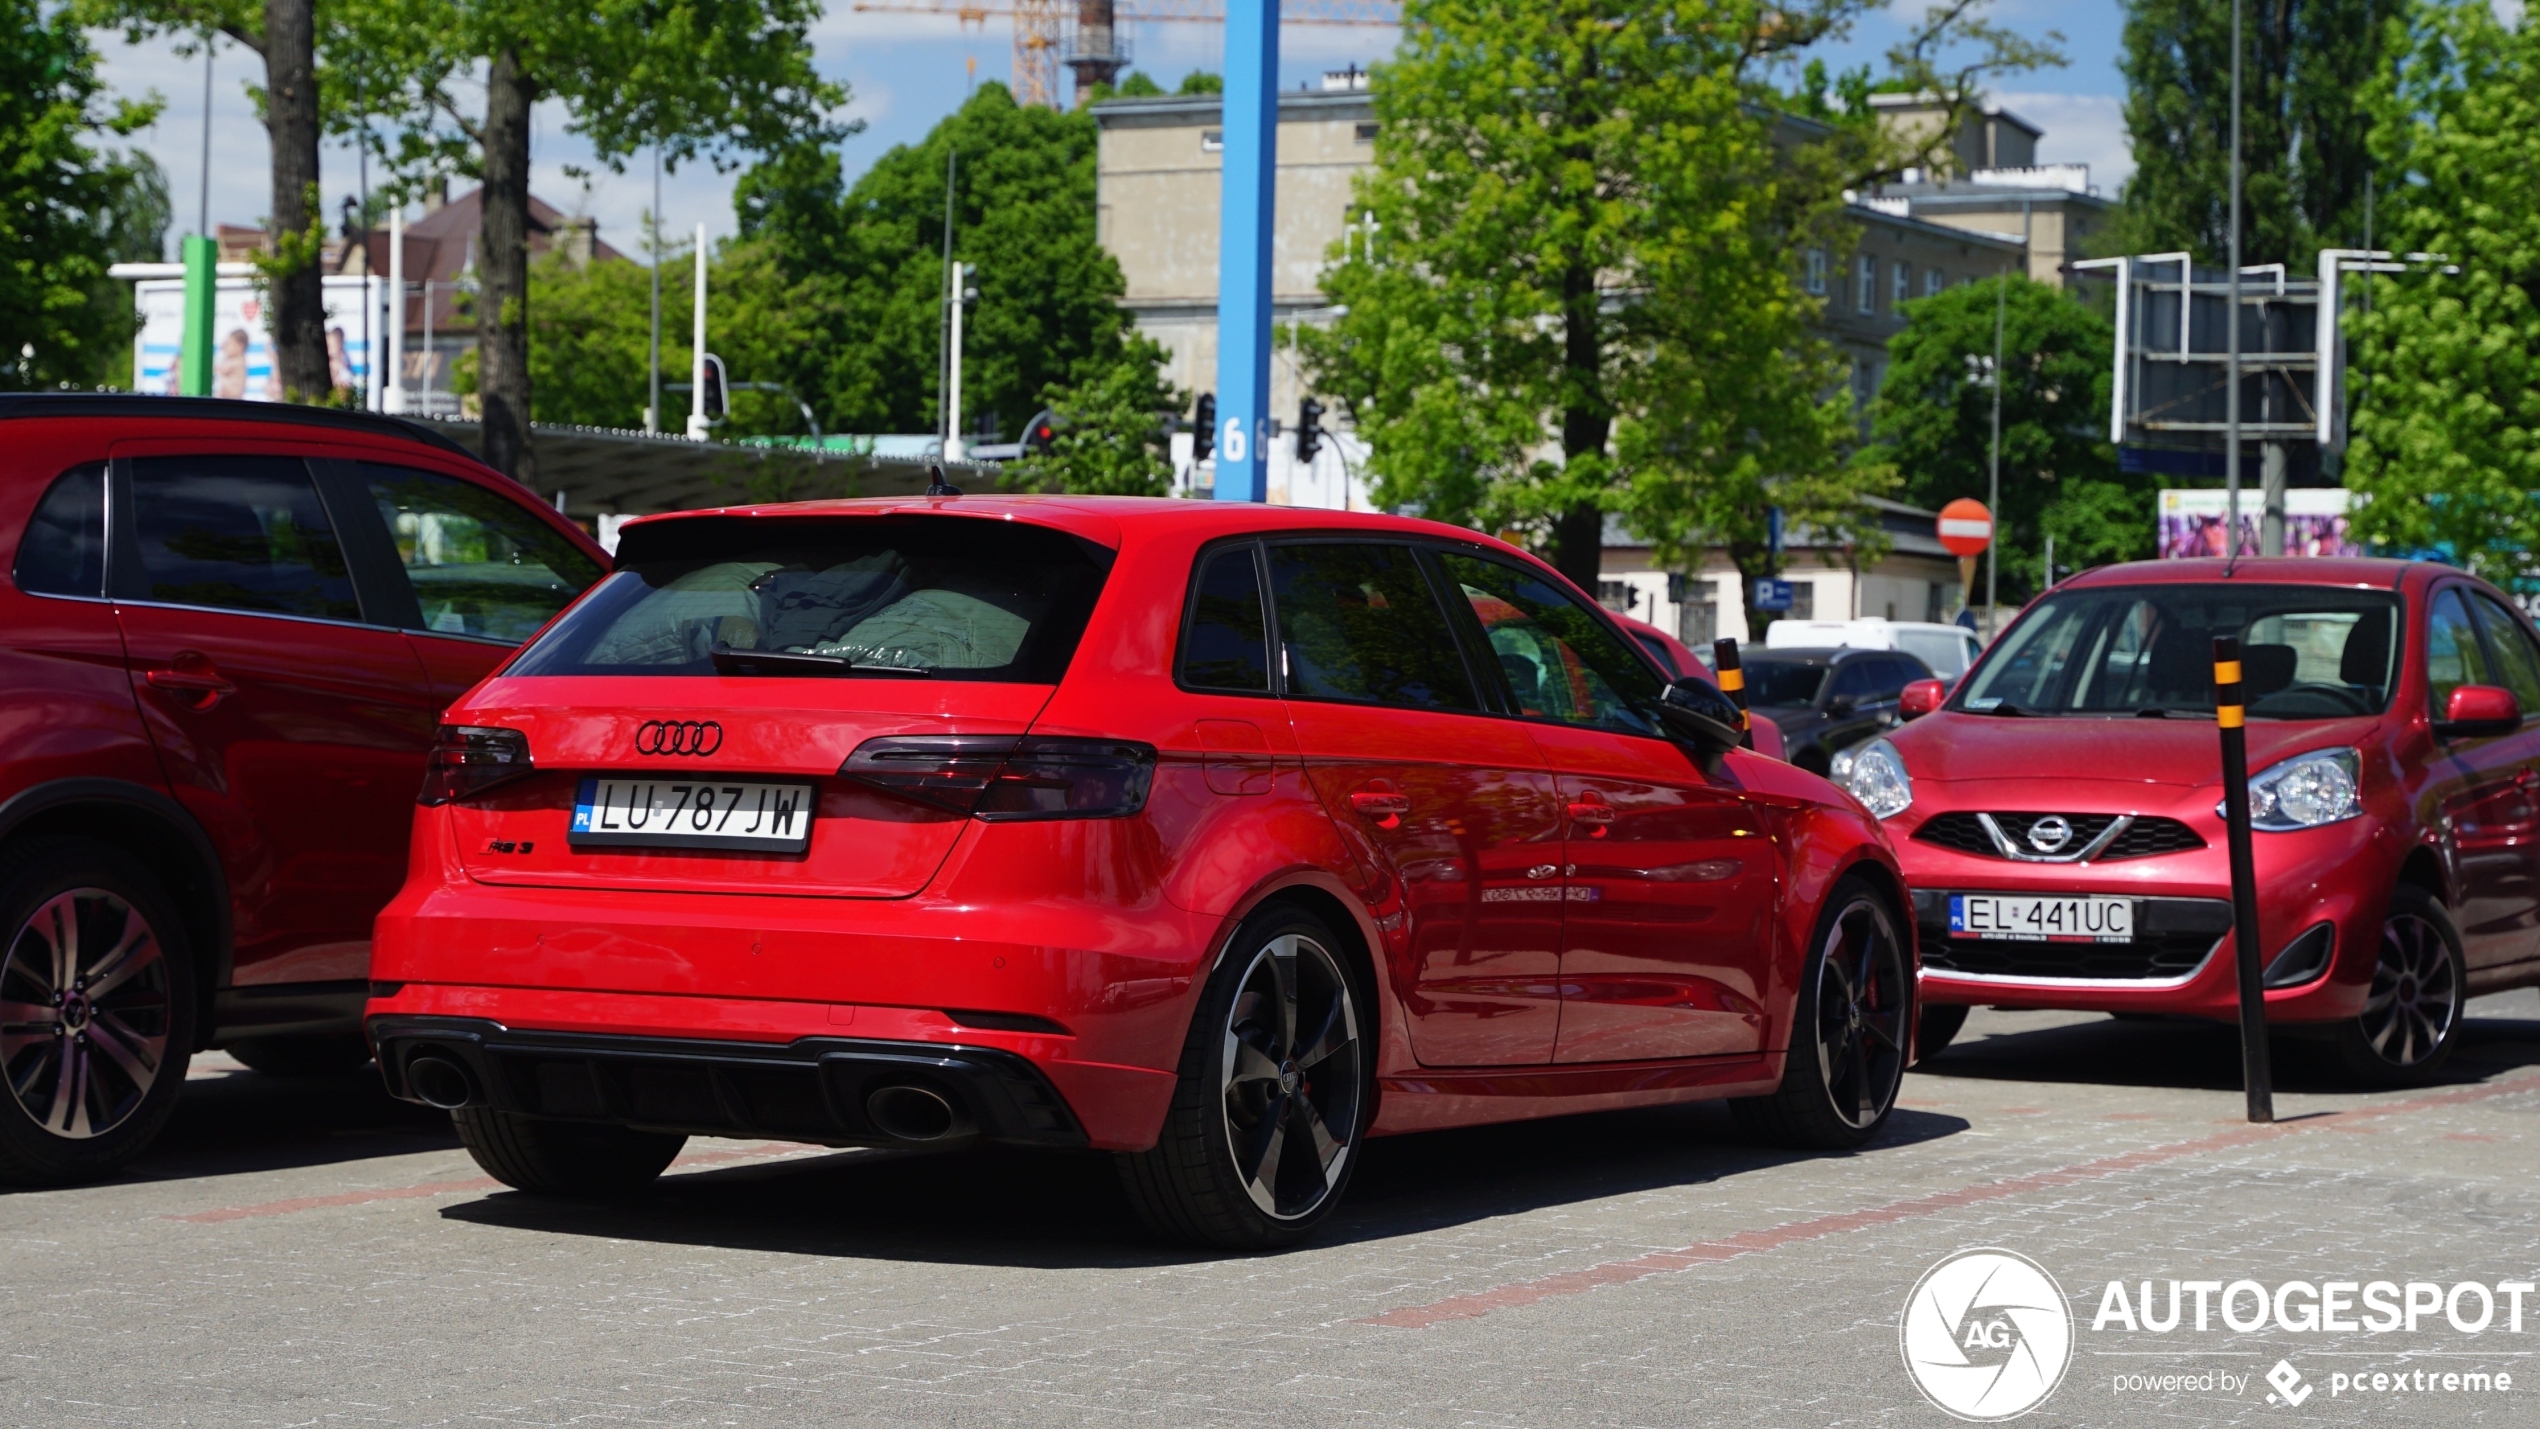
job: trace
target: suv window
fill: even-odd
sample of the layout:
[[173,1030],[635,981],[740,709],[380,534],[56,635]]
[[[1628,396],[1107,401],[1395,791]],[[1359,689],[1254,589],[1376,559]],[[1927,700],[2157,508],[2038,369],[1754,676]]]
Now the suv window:
[[133,598],[183,605],[353,621],[361,618],[343,553],[305,464],[292,458],[217,456],[136,459],[132,482],[140,572],[130,591]]
[[2512,692],[2526,715],[2540,714],[2540,654],[2519,620],[2491,597],[2478,592],[2470,603],[2486,636],[2487,646],[2504,687]]
[[1274,544],[1267,553],[1286,688],[1291,696],[1450,711],[1478,711],[1479,703],[1441,607],[1410,546],[1366,543]]
[[1664,693],[1662,681],[1583,605],[1532,572],[1512,564],[1459,552],[1446,552],[1438,557],[1442,568],[1472,606],[1520,715],[1650,736],[1659,732],[1646,708]]
[[845,518],[691,517],[630,527],[622,537],[616,569],[508,667],[512,675],[621,674],[707,676],[717,674],[716,654],[821,657],[787,666],[781,659],[761,663],[748,673],[842,675],[861,669],[951,680],[1054,684],[1064,675],[1108,574],[1112,552],[1045,526],[961,516],[895,515]]
[[1879,668],[1885,661],[1872,657],[1852,659],[1838,666],[1827,693],[1828,704],[1838,700],[1848,700],[1856,705],[1871,702],[1876,698],[1879,682]]
[[449,475],[365,462],[359,468],[389,530],[421,611],[421,629],[515,643],[524,640],[599,578],[601,569],[563,535],[501,494]]
[[13,579],[20,590],[28,593],[95,597],[104,595],[104,463],[95,463],[74,469],[58,478],[39,504],[19,544]]
[[1181,680],[1192,688],[1266,693],[1270,690],[1265,613],[1253,546],[1246,544],[1220,550],[1208,557],[1196,581],[1188,629],[1181,649]]
[[2428,617],[2427,673],[2434,716],[2442,719],[2451,692],[2463,684],[2494,684],[2458,587],[2444,589],[2436,597]]

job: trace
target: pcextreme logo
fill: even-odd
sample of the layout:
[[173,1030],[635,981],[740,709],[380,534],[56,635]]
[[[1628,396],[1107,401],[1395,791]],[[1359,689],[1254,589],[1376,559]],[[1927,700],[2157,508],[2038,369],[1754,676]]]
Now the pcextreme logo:
[[1925,1273],[1910,1292],[1900,1324],[1900,1348],[1909,1376],[1928,1401],[1958,1419],[1979,1422],[2007,1420],[2029,1412],[2053,1394],[2071,1364],[2074,1338],[2073,1317],[2058,1284],[2041,1265],[2013,1251],[1982,1247],[1955,1253]]

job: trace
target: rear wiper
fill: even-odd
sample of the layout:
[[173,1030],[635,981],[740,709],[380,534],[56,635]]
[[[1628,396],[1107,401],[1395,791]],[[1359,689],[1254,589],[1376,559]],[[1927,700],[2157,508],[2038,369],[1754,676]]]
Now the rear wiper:
[[805,653],[735,649],[719,639],[711,648],[710,657],[717,673],[730,675],[773,676],[866,677],[924,679],[932,676],[927,669],[852,662],[848,657]]

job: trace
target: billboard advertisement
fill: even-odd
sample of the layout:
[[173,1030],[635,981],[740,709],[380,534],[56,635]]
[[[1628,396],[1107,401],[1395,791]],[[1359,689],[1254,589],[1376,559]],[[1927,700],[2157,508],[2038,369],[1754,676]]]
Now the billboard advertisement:
[[[2228,493],[2221,489],[2162,489],[2158,501],[2158,554],[2161,558],[2220,557],[2230,554],[2225,535]],[[2286,491],[2285,553],[2289,556],[2362,556],[2368,552],[2349,535],[2349,514],[2354,493],[2344,488],[2297,488]],[[2239,512],[2243,554],[2254,554],[2259,548],[2262,495],[2256,488],[2243,487]]]
[[[253,401],[279,401],[263,297],[250,277],[224,277],[217,281],[214,305],[212,397]],[[368,409],[381,408],[380,374],[371,352],[386,349],[387,281],[381,277],[329,276],[323,280],[329,365],[334,387],[362,390]],[[176,395],[183,328],[183,280],[147,279],[135,283],[135,300],[142,320],[134,344],[133,391]]]

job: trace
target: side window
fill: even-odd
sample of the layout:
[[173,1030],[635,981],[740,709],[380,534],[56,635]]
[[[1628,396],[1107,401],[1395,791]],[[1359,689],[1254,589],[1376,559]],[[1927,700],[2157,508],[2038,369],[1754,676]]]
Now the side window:
[[1219,550],[1208,558],[1194,584],[1191,612],[1180,652],[1181,683],[1194,688],[1263,693],[1270,691],[1265,612],[1253,547],[1247,544]]
[[1887,657],[1873,662],[1871,698],[1875,701],[1893,701],[1899,698],[1906,683],[1922,676],[1919,667],[1905,658]]
[[1879,667],[1885,663],[1875,658],[1857,658],[1838,666],[1827,694],[1829,708],[1835,701],[1847,701],[1854,706],[1875,700],[1879,683]]
[[2427,671],[2434,717],[2441,718],[2446,709],[2451,691],[2464,684],[2494,684],[2458,587],[2444,589],[2436,597],[2428,617]]
[[142,458],[133,462],[133,490],[140,573],[129,588],[134,598],[191,606],[347,620],[361,618],[344,557],[305,464],[289,457],[229,457]]
[[599,578],[600,568],[560,533],[501,494],[451,476],[402,467],[365,463],[360,471],[392,535],[427,630],[516,643],[528,637]]
[[58,478],[42,499],[20,541],[12,578],[21,591],[37,594],[98,597],[104,594],[104,463],[94,463],[71,470]]
[[1451,711],[1478,711],[1479,703],[1441,608],[1410,547],[1336,542],[1332,545],[1271,545],[1268,559],[1286,687],[1292,696]]
[[2540,649],[2536,649],[2520,621],[2491,597],[2479,593],[2471,602],[2503,686],[2513,693],[2526,715],[2540,714]]
[[1588,609],[1529,570],[1483,557],[1448,551],[1439,557],[1441,568],[1469,602],[1521,715],[1638,734],[1659,734],[1654,718],[1644,711],[1663,694],[1663,682]]

